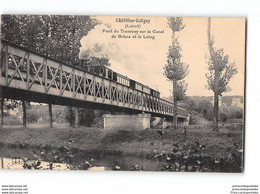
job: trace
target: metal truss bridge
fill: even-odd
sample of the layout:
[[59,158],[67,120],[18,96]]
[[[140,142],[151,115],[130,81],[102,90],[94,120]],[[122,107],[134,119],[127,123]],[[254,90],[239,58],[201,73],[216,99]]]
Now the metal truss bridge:
[[[0,85],[2,98],[6,98],[44,103],[48,103],[68,106],[83,107],[94,107],[109,110],[122,110],[134,113],[146,112],[154,116],[158,116],[168,118],[173,116],[174,104],[160,98],[152,96],[142,91],[134,89],[104,77],[93,74],[76,67],[72,66],[19,46],[13,44],[1,39],[1,46]],[[189,115],[186,110],[179,107],[178,114],[178,118],[185,118]]]

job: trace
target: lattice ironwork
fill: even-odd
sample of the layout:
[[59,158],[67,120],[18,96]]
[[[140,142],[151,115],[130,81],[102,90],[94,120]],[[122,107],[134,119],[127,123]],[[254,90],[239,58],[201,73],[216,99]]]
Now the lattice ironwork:
[[139,90],[134,89],[117,82],[102,77],[68,65],[49,58],[40,54],[30,51],[26,49],[9,43],[5,41],[1,41],[1,50],[0,85],[3,86],[36,92],[69,98],[97,103],[100,103],[112,105],[154,113],[171,116],[173,115],[173,104],[164,100],[150,95]]

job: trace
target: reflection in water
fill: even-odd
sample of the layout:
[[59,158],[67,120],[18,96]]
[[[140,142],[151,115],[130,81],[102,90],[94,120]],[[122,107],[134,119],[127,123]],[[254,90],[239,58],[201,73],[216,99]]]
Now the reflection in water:
[[[9,158],[1,158],[0,163],[0,169],[16,169],[20,170],[24,169],[43,170],[71,170],[70,165],[62,163],[54,163],[36,160],[29,160],[25,158],[13,158],[15,159]],[[89,168],[88,167],[88,171],[105,171],[110,169],[103,166],[93,166]]]
[[[46,149],[37,150],[26,148],[28,149],[12,148],[10,149],[5,147],[3,148],[0,147],[0,153],[6,153],[0,157],[0,169],[24,169],[47,170],[79,170],[102,171],[112,170],[119,171],[117,170],[124,171],[152,171],[159,170],[160,164],[156,159],[152,158],[148,158],[144,156],[128,156],[117,154],[113,154],[95,153],[87,154],[82,152],[78,152],[72,149],[66,145],[66,149],[61,150],[61,149],[54,150],[45,148]],[[11,156],[16,156],[15,159]]]
[[1,169],[35,169],[46,170],[70,170],[70,166],[68,164],[60,163],[54,163],[42,161],[36,160],[31,160],[24,158],[13,158],[15,159],[9,158],[1,158]]
[[97,171],[112,170],[119,171],[117,170],[130,171],[151,171],[160,170],[160,162],[158,163],[157,159],[153,157],[141,156],[123,155],[118,153],[114,154],[101,152],[92,152],[88,153],[74,148],[72,139],[64,143],[65,145],[58,148],[52,148],[51,146],[47,146],[39,148],[32,148],[26,147],[22,145],[9,146],[0,146],[0,159],[1,163],[0,168],[5,169],[19,169],[52,170],[86,170]]
[[[82,169],[90,171],[97,171],[118,170],[132,170],[136,171],[145,170],[142,165],[132,165],[138,161],[133,161],[128,158],[128,160],[121,158],[120,162],[118,162],[118,157],[116,163],[114,157],[111,157],[114,159],[108,158],[111,160],[101,160],[95,161],[95,165],[86,162],[87,166],[87,168],[75,168],[75,166],[71,164],[63,163],[56,163],[48,162],[40,160],[33,160],[26,158],[0,158],[0,169],[23,169],[42,170],[71,170]],[[115,163],[120,164],[120,166],[116,165],[115,164]]]

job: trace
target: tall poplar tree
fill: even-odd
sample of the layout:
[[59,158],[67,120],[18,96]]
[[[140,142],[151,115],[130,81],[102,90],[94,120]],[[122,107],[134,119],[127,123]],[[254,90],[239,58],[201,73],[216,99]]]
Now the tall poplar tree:
[[182,62],[181,59],[182,56],[180,52],[181,52],[181,46],[178,41],[175,37],[175,33],[184,29],[185,26],[182,23],[182,18],[180,17],[169,17],[168,20],[168,24],[172,31],[172,45],[170,46],[168,50],[167,63],[164,68],[164,74],[171,82],[172,80],[173,88],[173,94],[174,110],[173,123],[174,129],[177,129],[177,125],[178,105],[178,101],[182,99],[185,95],[188,86],[183,79],[186,77],[189,72],[188,67],[190,66],[189,65]]
[[214,100],[213,121],[213,130],[215,131],[219,131],[218,125],[219,115],[219,96],[222,96],[222,93],[226,92],[231,90],[231,89],[228,85],[229,82],[232,77],[237,73],[237,69],[235,65],[235,62],[230,63],[229,61],[229,57],[228,55],[224,55],[224,50],[222,49],[217,49],[214,47],[214,43],[213,38],[211,35],[211,18],[208,18],[208,28],[207,32],[208,40],[208,46],[210,57],[209,55],[208,66],[208,71],[205,75],[207,79],[208,87],[208,89],[213,91],[214,95]]

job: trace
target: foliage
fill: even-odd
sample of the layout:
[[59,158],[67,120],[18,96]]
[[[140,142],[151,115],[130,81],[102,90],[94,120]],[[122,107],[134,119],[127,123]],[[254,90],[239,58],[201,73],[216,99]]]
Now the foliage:
[[175,32],[180,31],[184,29],[185,25],[182,24],[183,20],[182,17],[169,17],[167,18],[168,20],[168,24],[172,31]]
[[184,108],[190,112],[193,111],[197,111],[197,105],[198,101],[193,99],[194,98],[188,97],[182,102],[184,102],[182,106],[184,107],[182,108]]
[[[13,110],[17,109],[22,105],[22,101],[18,100],[6,99],[4,99],[4,104],[3,106],[4,112],[3,116],[8,118],[6,118],[4,123],[8,124],[9,125],[17,125],[21,124],[21,121],[17,116],[13,115],[10,113],[12,109]],[[1,102],[2,104],[2,99]]]
[[35,51],[45,54],[56,59],[70,64],[75,65],[79,64],[79,59],[78,55],[81,47],[80,40],[84,36],[97,24],[96,20],[90,18],[90,16],[61,15],[2,15],[1,18],[1,38],[2,38]]
[[82,110],[80,112],[80,122],[78,122],[82,125],[87,126],[91,126],[93,123],[95,116],[96,116],[94,110],[92,109],[88,109],[90,108]]
[[67,106],[69,107],[66,107],[64,112],[65,116],[65,118],[70,124],[70,126],[74,126],[75,124],[75,114],[71,106]]
[[160,162],[160,169],[158,170],[167,171],[191,172],[241,172],[242,164],[242,152],[234,147],[226,158],[216,158],[209,155],[205,152],[206,145],[203,145],[196,141],[190,146],[192,147],[188,147],[185,142],[184,144],[180,143],[176,143],[172,145],[172,151],[169,153],[159,152],[161,153],[155,153],[154,157]]
[[[101,110],[96,110],[89,108],[85,109],[81,108],[83,109],[79,109],[79,124],[85,126],[91,126],[98,123],[101,118],[102,120],[102,115],[106,113],[105,111]],[[66,107],[64,112],[65,116],[65,119],[69,122],[71,126],[74,126],[75,124],[75,109],[71,107]]]
[[[79,54],[81,45],[80,42],[83,36],[87,35],[90,30],[98,23],[95,19],[91,19],[90,16],[61,15],[1,15],[1,38],[29,49],[43,54],[71,65],[80,66],[79,59]],[[8,108],[16,107],[18,101],[12,101],[12,103],[7,104]],[[104,59],[100,59],[98,62],[104,61]]]
[[191,98],[186,98],[184,101],[184,108],[188,110],[193,115],[197,113],[198,115],[196,116],[200,115],[204,118],[210,121],[213,119],[213,113],[212,115],[213,110],[213,106],[211,102],[209,100],[205,99],[196,100],[196,101]]
[[[178,17],[169,17],[168,20],[168,24],[169,26],[172,30],[173,37],[172,40],[172,44],[173,45],[169,46],[167,59],[167,63],[164,68],[164,74],[168,79],[172,81],[174,80],[178,81],[184,79],[187,75],[189,72],[188,67],[190,66],[189,65],[182,62],[181,59],[182,56],[180,52],[181,52],[182,48],[177,39],[175,39],[175,32],[184,29],[185,25],[184,27],[182,23],[182,18]],[[185,84],[180,84],[180,86],[183,85]]]
[[227,120],[238,119],[242,119],[243,115],[243,111],[242,108],[238,107],[221,107],[219,113],[220,111],[219,115],[220,113],[220,119],[222,122],[226,122]]
[[198,105],[198,109],[197,107],[198,112],[200,112],[202,114],[203,118],[207,119],[208,120],[212,120],[213,116],[212,118],[213,114],[212,116],[213,108],[213,106],[211,102],[206,100],[203,100],[199,102]]
[[[63,170],[86,170],[91,167],[92,167],[92,164],[85,160],[75,161],[75,157],[74,155],[76,150],[73,146],[74,141],[73,143],[72,139],[64,142],[64,145],[57,149],[53,148],[52,147],[47,145],[43,147],[38,150],[33,150],[33,155],[35,159],[36,160],[31,160],[26,158],[22,158],[23,162],[23,167],[24,169],[45,170],[52,170],[57,168]],[[42,164],[47,161],[45,160],[49,161],[47,167]]]
[[21,120],[18,116],[14,115],[9,116],[11,115],[6,115],[6,117],[4,119],[4,123],[8,125],[21,125],[22,123],[22,118]]
[[[211,56],[208,62],[208,71],[210,71],[204,75],[206,76],[208,85],[207,85],[209,90],[211,90],[214,92],[218,93],[218,95],[221,95],[226,92],[231,91],[231,89],[228,85],[229,82],[232,77],[237,73],[237,69],[235,65],[235,62],[229,63],[229,56],[225,55],[224,54],[224,50],[222,49],[217,49],[215,52],[216,59],[217,61],[217,65],[215,65],[212,57]],[[215,79],[216,73],[216,68],[218,69],[219,73],[219,86],[217,89],[215,86],[216,81],[215,83],[216,77]]]
[[[198,125],[197,121],[201,116],[209,121],[213,121],[213,113],[212,115],[213,110],[213,106],[210,100],[209,99],[211,98],[207,98],[201,97],[202,98],[194,97],[189,97],[185,98],[182,105],[185,109],[189,111],[192,116],[191,117],[191,122]],[[226,122],[235,119],[242,119],[243,115],[243,109],[239,107],[231,106],[221,106],[219,112],[219,120],[222,122]]]
[[22,102],[20,101],[9,99],[4,99],[4,110],[13,110],[22,104]]
[[223,123],[227,122],[228,118],[227,114],[225,112],[221,111],[220,110],[219,115],[220,121],[225,122]]
[[26,114],[28,123],[37,123],[37,122],[40,117],[40,116],[39,112],[32,110],[27,110],[27,116]]
[[[28,147],[22,152],[26,158],[33,158],[26,151],[35,150],[37,155],[41,157],[41,152],[45,152],[46,159],[43,161],[48,161],[62,163],[62,162],[69,163],[70,158],[73,164],[80,163],[86,160],[91,163],[91,158],[95,160],[94,165],[102,165],[109,166],[119,165],[122,169],[129,170],[136,164],[142,164],[145,170],[165,170],[167,164],[174,165],[176,161],[183,166],[184,163],[178,162],[182,160],[185,153],[189,152],[189,158],[186,164],[192,165],[191,171],[196,171],[197,160],[202,162],[203,167],[209,166],[208,171],[213,171],[217,172],[222,171],[230,172],[239,168],[242,160],[241,153],[243,146],[241,128],[235,129],[231,129],[224,128],[217,134],[211,131],[207,128],[201,128],[199,125],[198,128],[187,129],[186,140],[186,145],[184,145],[184,133],[180,130],[129,130],[105,130],[98,128],[85,128],[83,127],[74,129],[70,127],[58,128],[45,128],[45,130],[37,130],[34,128],[19,128],[14,127],[2,131],[0,138],[1,143],[11,148],[13,153],[21,154],[21,149],[12,149],[13,148]],[[158,157],[158,163],[154,156],[154,149],[158,155],[162,153],[161,161]],[[8,149],[4,149],[2,155],[9,153]],[[166,162],[166,155],[172,159]],[[66,144],[72,142],[70,147]],[[205,148],[198,153],[203,146]],[[157,166],[160,161],[160,167]],[[174,167],[168,169],[176,169]],[[74,157],[69,157],[70,154]]]
[[182,80],[178,82],[177,81],[176,94],[175,94],[178,102],[179,101],[185,99],[186,95],[187,87],[188,89],[188,84],[184,82],[186,81]]
[[191,125],[200,125],[200,116],[198,115],[193,115],[195,114],[191,115],[189,123]]
[[182,48],[178,41],[175,37],[175,32],[180,31],[184,29],[184,25],[182,23],[182,18],[180,17],[168,17],[168,24],[172,31],[172,44],[173,45],[169,46],[167,59],[167,63],[164,68],[164,74],[173,84],[173,92],[174,110],[173,125],[176,130],[177,126],[177,119],[178,109],[177,107],[178,101],[184,98],[187,88],[187,84],[182,80],[186,77],[189,72],[188,67],[189,66],[181,61],[181,57],[182,57],[180,52]]
[[185,78],[189,72],[188,67],[190,66],[180,61],[182,56],[180,53],[181,49],[181,47],[177,41],[176,40],[175,45],[170,46],[168,50],[167,63],[164,68],[164,74],[168,79],[172,81],[175,80],[179,81]]
[[213,112],[214,120],[213,130],[218,131],[219,131],[218,127],[219,105],[219,96],[220,96],[225,92],[230,91],[228,84],[231,78],[237,73],[237,69],[234,62],[233,63],[229,63],[229,58],[226,54],[225,56],[223,49],[218,49],[214,48],[214,43],[213,38],[211,35],[210,27],[211,25],[211,18],[208,18],[208,47],[210,56],[208,62],[208,70],[209,72],[205,74],[207,79],[208,87],[208,89],[213,91],[214,93],[214,108]]

